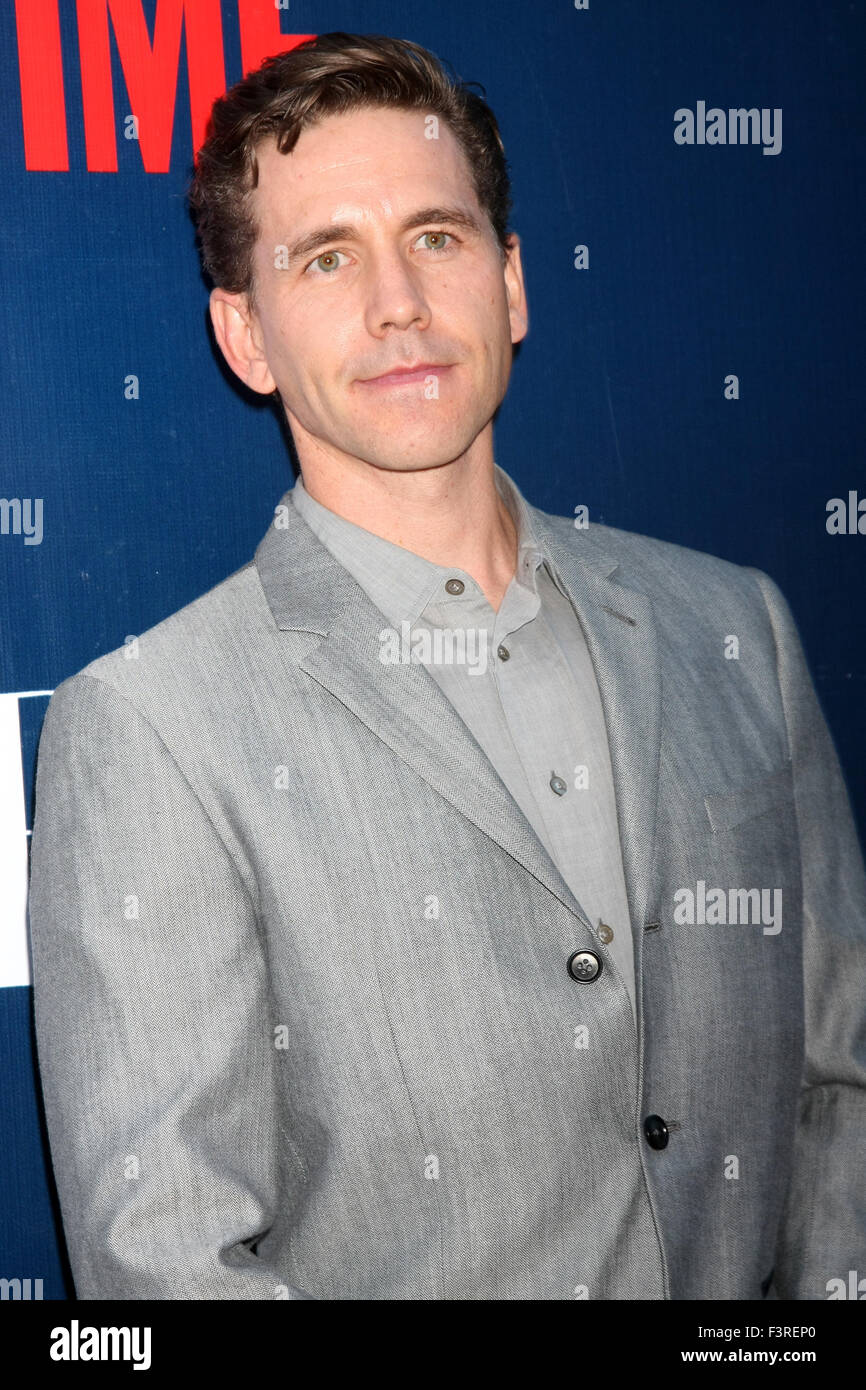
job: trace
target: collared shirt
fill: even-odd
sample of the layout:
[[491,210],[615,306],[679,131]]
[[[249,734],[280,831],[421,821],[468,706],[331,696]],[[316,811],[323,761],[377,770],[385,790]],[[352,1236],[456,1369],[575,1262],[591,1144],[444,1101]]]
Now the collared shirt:
[[599,930],[627,987],[635,1010],[634,956],[606,726],[594,671],[579,619],[553,563],[539,543],[525,499],[508,475],[494,464],[494,481],[515,523],[518,540],[517,568],[497,612],[470,574],[454,566],[440,566],[339,516],[312,498],[299,478],[290,494],[297,511],[329,551],[354,578],[391,625],[395,647],[407,641],[470,730],[531,825],[585,913]]

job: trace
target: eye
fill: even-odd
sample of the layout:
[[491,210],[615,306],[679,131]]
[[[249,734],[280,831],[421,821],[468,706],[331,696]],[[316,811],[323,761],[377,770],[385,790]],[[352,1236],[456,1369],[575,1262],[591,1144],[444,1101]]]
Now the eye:
[[[311,269],[314,265],[320,268],[322,274],[329,274],[339,268],[339,262],[337,258],[344,254],[336,250],[330,250],[320,254],[305,267],[305,272]],[[320,266],[319,262],[331,262],[331,264]]]
[[[441,229],[433,229],[422,234],[422,238],[437,238],[439,239],[448,238],[449,242],[455,240],[453,235]],[[448,249],[448,245],[428,246],[423,249],[439,253]]]

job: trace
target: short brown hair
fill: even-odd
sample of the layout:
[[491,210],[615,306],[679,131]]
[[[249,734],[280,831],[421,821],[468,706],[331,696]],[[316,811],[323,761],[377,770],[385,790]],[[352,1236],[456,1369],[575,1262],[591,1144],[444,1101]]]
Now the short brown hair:
[[439,117],[452,131],[465,156],[480,205],[485,211],[502,250],[508,245],[511,192],[506,157],[496,118],[484,99],[460,81],[451,78],[436,56],[417,44],[384,36],[331,32],[270,58],[214,102],[204,142],[198,152],[188,196],[196,218],[204,267],[217,287],[254,296],[252,255],[258,233],[248,195],[258,182],[257,145],[266,138],[275,135],[280,153],[290,153],[303,129],[321,118],[368,106],[421,109]]

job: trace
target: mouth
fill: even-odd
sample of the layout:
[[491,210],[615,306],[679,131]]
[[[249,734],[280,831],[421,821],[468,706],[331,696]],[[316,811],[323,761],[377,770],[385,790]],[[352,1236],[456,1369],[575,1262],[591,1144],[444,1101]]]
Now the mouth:
[[394,369],[389,372],[379,376],[367,379],[358,379],[358,384],[370,388],[393,388],[425,382],[431,376],[439,378],[445,375],[450,371],[453,364],[422,363],[417,365]]

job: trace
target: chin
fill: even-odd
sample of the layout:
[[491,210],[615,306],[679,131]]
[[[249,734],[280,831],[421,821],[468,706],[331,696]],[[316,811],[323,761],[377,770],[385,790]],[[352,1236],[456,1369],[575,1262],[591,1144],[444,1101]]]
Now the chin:
[[403,473],[414,472],[445,466],[455,460],[460,455],[452,456],[433,455],[411,456],[405,454],[398,456],[375,456],[365,459],[369,464],[386,472],[399,472]]
[[473,439],[461,434],[457,440],[438,443],[428,438],[422,441],[408,439],[403,445],[392,437],[379,448],[366,449],[359,456],[376,466],[390,471],[413,471],[442,466],[459,458],[469,449]]
[[380,467],[401,470],[435,467],[456,460],[468,450],[486,422],[470,423],[468,430],[465,418],[458,427],[456,423],[449,428],[431,430],[429,420],[411,428],[397,426],[384,432],[377,431],[357,440],[358,448],[346,450]]

